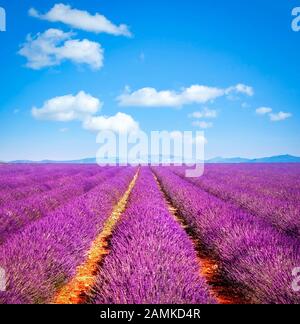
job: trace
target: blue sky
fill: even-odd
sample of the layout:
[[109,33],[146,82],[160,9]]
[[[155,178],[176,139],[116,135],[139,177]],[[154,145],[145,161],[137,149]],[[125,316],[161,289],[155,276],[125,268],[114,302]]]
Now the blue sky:
[[[242,0],[179,0],[152,1],[148,0],[75,0],[71,1],[1,0],[0,4],[7,12],[7,31],[0,33],[1,50],[0,75],[0,160],[31,159],[72,159],[95,156],[97,150],[96,137],[91,125],[98,127],[139,126],[143,131],[160,130],[176,131],[191,130],[204,130],[207,141],[205,157],[225,156],[258,157],[289,153],[300,156],[300,130],[299,126],[300,78],[300,32],[294,32],[291,27],[293,7],[300,6],[300,0]],[[45,41],[45,31],[56,29],[54,38],[61,37],[49,56],[41,56],[41,50],[34,41]],[[54,114],[52,109],[61,109],[65,100],[70,103],[71,115],[65,116]],[[57,11],[50,11],[56,4],[64,4],[60,9],[68,10],[71,21],[60,18]],[[97,12],[108,19],[91,27],[89,18],[93,17]],[[72,21],[75,9],[89,13]],[[83,101],[91,104],[89,112],[82,112],[80,105]],[[34,12],[28,13],[30,8],[36,8]]]

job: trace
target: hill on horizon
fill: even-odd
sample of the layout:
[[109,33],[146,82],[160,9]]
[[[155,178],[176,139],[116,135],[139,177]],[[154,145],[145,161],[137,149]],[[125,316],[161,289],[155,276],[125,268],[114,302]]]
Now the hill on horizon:
[[[207,163],[215,164],[228,163],[234,164],[249,163],[300,163],[300,157],[295,156],[286,154],[288,155],[281,155],[261,158],[251,159],[243,158],[239,157],[229,158],[218,157],[204,161]],[[18,160],[9,162],[7,163],[20,164],[40,163],[43,164],[59,163],[74,164],[93,164],[97,163],[96,158],[84,158],[86,159],[70,160],[61,161],[51,160],[34,161],[30,160]],[[4,163],[6,162],[1,162]]]

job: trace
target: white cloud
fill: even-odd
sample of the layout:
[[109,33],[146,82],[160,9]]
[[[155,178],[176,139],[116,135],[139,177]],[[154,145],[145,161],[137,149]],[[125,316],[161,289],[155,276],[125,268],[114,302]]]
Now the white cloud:
[[292,115],[291,113],[282,112],[282,111],[278,113],[271,113],[270,116],[271,121],[276,122],[283,121],[293,116]]
[[283,121],[291,117],[292,117],[292,115],[291,113],[283,112],[281,111],[277,113],[273,113],[273,109],[269,107],[261,107],[257,109],[256,110],[256,114],[261,115],[268,115],[270,119],[272,122],[276,122]]
[[231,94],[229,93],[234,92],[244,94],[248,96],[253,96],[254,94],[254,89],[251,87],[244,84],[237,84],[236,86],[230,87],[226,90],[227,94]]
[[128,106],[151,107],[179,107],[190,104],[201,104],[214,101],[216,99],[223,96],[227,96],[232,93],[240,93],[252,96],[253,92],[252,88],[241,84],[225,89],[200,85],[193,85],[187,88],[183,88],[180,92],[169,90],[159,91],[154,88],[146,87],[133,92],[126,88],[125,92],[117,98],[120,106]]
[[58,29],[49,29],[43,33],[39,33],[33,37],[30,35],[27,36],[26,41],[22,46],[18,53],[27,58],[27,67],[38,70],[47,67],[60,65],[63,61],[68,60],[78,64],[86,64],[95,69],[99,69],[103,66],[104,52],[100,44],[86,39],[80,40],[71,38],[75,35],[70,32],[66,33]]
[[83,91],[74,96],[70,94],[65,96],[55,97],[44,102],[43,106],[40,108],[32,107],[32,114],[34,118],[38,119],[65,122],[77,120],[82,120],[88,117],[88,116],[96,114],[102,107],[102,102],[98,99],[87,94]]
[[212,110],[206,107],[202,111],[198,111],[193,113],[188,116],[191,118],[199,119],[206,118],[216,118],[217,116],[218,115],[216,110]]
[[163,106],[176,106],[180,105],[178,98],[178,96],[175,92],[169,91],[162,91],[158,92],[153,88],[144,88],[135,92],[129,93],[127,91],[117,98],[118,101],[121,106],[144,106],[148,107]]
[[210,87],[201,85],[192,85],[191,87],[184,89],[181,95],[181,100],[184,102],[181,104],[190,103],[205,103],[213,100],[223,95],[224,91],[220,89],[214,87]]
[[272,112],[272,108],[268,107],[261,107],[257,109],[256,110],[256,114],[260,115],[264,115],[269,114]]
[[[136,132],[140,130],[138,122],[134,120],[131,116],[120,112],[113,116],[105,116],[97,115],[104,104],[99,99],[91,96],[83,91],[81,91],[76,95],[69,94],[64,96],[55,97],[44,102],[43,106],[40,108],[32,107],[32,115],[35,119],[62,122],[80,121],[84,129],[94,132],[107,131],[112,131],[121,134]],[[68,128],[61,128],[59,131],[63,133],[68,131]]]
[[120,134],[124,134],[139,131],[139,124],[129,115],[120,112],[113,116],[109,117],[103,116],[91,116],[86,119],[83,124],[83,128],[94,132],[105,131],[110,130],[108,131],[113,131]]
[[202,129],[208,129],[213,127],[213,123],[212,122],[200,121],[194,121],[192,124],[193,126],[198,127]]
[[90,32],[99,33],[106,33],[111,34],[117,36],[121,35],[129,37],[131,34],[127,25],[123,24],[118,26],[114,24],[110,21],[104,16],[98,13],[94,15],[86,11],[80,10],[73,8],[69,5],[61,4],[55,4],[53,8],[45,14],[40,14],[36,9],[32,8],[29,11],[29,15],[33,17],[52,22],[58,22],[63,23],[74,28]]

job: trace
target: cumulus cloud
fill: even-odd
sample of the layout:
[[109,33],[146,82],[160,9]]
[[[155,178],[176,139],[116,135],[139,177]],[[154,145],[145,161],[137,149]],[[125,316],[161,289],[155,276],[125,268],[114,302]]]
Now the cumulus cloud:
[[[82,91],[75,95],[70,94],[65,96],[55,97],[44,102],[43,106],[40,108],[32,107],[32,115],[35,119],[62,122],[81,121],[83,129],[93,132],[108,131],[112,131],[119,134],[123,134],[135,132],[140,130],[138,122],[134,120],[131,116],[120,112],[113,116],[104,116],[98,115],[103,105],[103,103],[98,99]],[[68,128],[63,128],[59,131],[65,132]]]
[[268,107],[261,107],[256,109],[256,114],[260,115],[264,115],[269,114],[272,112],[272,108]]
[[284,121],[285,120],[293,116],[292,115],[291,113],[282,112],[282,111],[278,113],[271,113],[270,116],[270,120],[274,122]]
[[208,129],[213,127],[213,123],[212,122],[200,121],[194,121],[192,124],[193,126],[198,127],[202,129]]
[[272,122],[276,122],[283,121],[293,116],[292,115],[292,114],[287,112],[283,112],[281,111],[277,113],[273,113],[273,109],[269,107],[261,107],[257,109],[256,110],[256,114],[261,116],[268,115],[270,119]]
[[129,115],[120,112],[113,116],[109,117],[103,116],[98,116],[90,117],[85,120],[83,124],[83,128],[94,132],[105,131],[112,131],[119,134],[123,134],[135,132],[139,131],[139,124]]
[[237,84],[236,86],[230,87],[227,89],[226,88],[226,93],[229,94],[233,92],[244,94],[248,96],[253,96],[254,94],[254,89],[250,86],[243,84],[239,83],[241,84]]
[[194,112],[188,116],[191,118],[199,119],[206,118],[216,118],[218,115],[217,111],[215,110],[210,109],[206,107],[202,111],[198,111]]
[[120,35],[129,37],[131,34],[127,25],[123,24],[118,26],[114,24],[104,16],[98,13],[94,15],[86,11],[80,10],[73,8],[69,5],[61,4],[55,4],[54,7],[44,14],[39,13],[36,9],[32,8],[29,11],[29,15],[33,17],[52,22],[58,22],[63,23],[71,27],[82,30],[90,32],[99,33],[106,33],[118,36]]
[[81,64],[87,64],[93,69],[99,69],[103,66],[104,52],[100,44],[86,39],[81,40],[77,39],[73,39],[74,34],[70,32],[64,32],[58,29],[50,29],[42,33],[38,33],[36,36],[28,35],[26,41],[21,47],[18,53],[28,59],[27,60],[26,67],[38,70],[47,67],[56,66],[60,65],[63,61],[69,60],[74,63]]
[[132,92],[127,87],[124,93],[117,98],[117,100],[120,106],[156,107],[179,107],[190,104],[202,104],[213,101],[218,98],[223,96],[227,96],[232,93],[240,93],[252,96],[253,92],[252,88],[241,84],[225,89],[215,87],[211,87],[203,85],[193,85],[187,88],[183,88],[178,92],[171,90],[167,90],[159,91],[154,88],[148,87]]
[[40,108],[32,107],[32,113],[33,117],[37,119],[57,121],[63,122],[67,122],[77,120],[83,120],[89,116],[96,114],[102,107],[103,103],[97,98],[91,96],[83,91],[81,91],[75,96],[71,94],[59,97],[55,97],[44,102],[43,106]]
[[212,119],[217,118],[218,114],[216,110],[212,110],[206,107],[201,111],[197,111],[189,115],[190,118],[198,119],[194,121],[192,123],[193,126],[198,127],[202,129],[208,129],[213,127],[213,123],[208,121],[200,120],[199,119]]

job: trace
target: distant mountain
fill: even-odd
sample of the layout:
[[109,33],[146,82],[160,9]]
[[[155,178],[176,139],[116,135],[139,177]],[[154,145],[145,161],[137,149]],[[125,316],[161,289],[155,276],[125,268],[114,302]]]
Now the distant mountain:
[[85,158],[87,159],[75,160],[60,161],[52,160],[33,161],[29,160],[20,160],[12,161],[9,163],[18,164],[61,164],[59,163],[66,164],[93,164],[97,163],[96,160],[96,158]]
[[275,156],[263,158],[254,159],[238,158],[240,157],[234,158],[224,158],[220,157],[212,159],[206,161],[206,163],[232,163],[236,164],[243,163],[300,163],[300,157],[298,157],[290,155],[278,155],[280,156]]
[[[265,157],[267,158],[250,159],[237,157],[233,158],[227,158],[217,157],[206,161],[206,163],[216,163],[214,164],[223,163],[235,164],[248,163],[300,163],[300,157],[289,155],[278,155],[280,156]],[[96,158],[87,158],[85,159],[75,160],[63,161],[59,161],[47,160],[39,161],[21,160],[13,161],[10,163],[20,164],[39,163],[43,164],[52,163],[57,164],[61,163],[66,164],[97,164]],[[151,159],[149,158],[142,159],[142,163],[146,163]],[[112,162],[117,161],[118,164],[120,159],[111,159]],[[167,162],[170,159],[162,158],[163,161]]]
[[282,155],[278,156],[275,156],[267,158],[257,159],[252,160],[253,163],[300,163],[300,157],[293,156],[289,155]]
[[235,157],[237,158],[227,158],[217,157],[206,161],[206,163],[237,163],[235,164],[242,163],[250,163],[251,161],[250,159]]
[[[48,163],[57,164],[61,164],[59,163],[66,164],[96,164],[98,159],[94,158],[85,158],[87,159],[73,160],[62,161],[50,160],[35,161],[25,160],[20,160],[12,161],[9,163],[18,164],[50,164]],[[171,163],[175,161],[181,161],[181,159],[173,156],[168,157],[164,156],[143,156],[134,163],[148,164],[150,160],[151,161],[162,161],[165,163]],[[114,157],[107,159],[103,160],[106,164],[109,163],[115,163],[120,164],[122,163],[122,159],[115,157]]]

